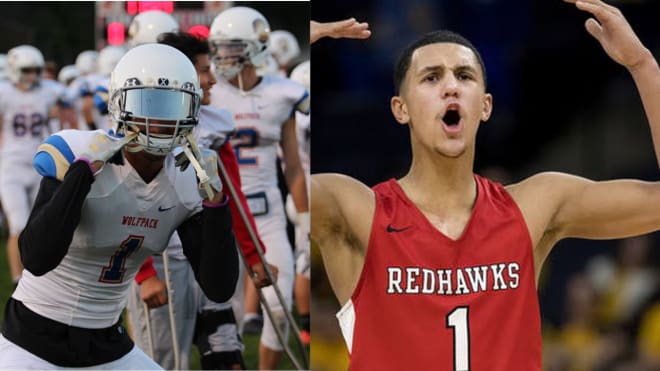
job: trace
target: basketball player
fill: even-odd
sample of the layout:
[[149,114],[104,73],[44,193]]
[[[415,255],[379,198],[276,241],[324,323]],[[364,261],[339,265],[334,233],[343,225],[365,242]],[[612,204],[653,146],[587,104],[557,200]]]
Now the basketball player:
[[231,140],[236,152],[240,168],[241,182],[260,235],[268,247],[266,255],[268,262],[277,266],[279,270],[277,285],[286,302],[284,309],[280,304],[272,288],[263,289],[265,299],[271,308],[277,323],[273,324],[266,315],[260,343],[259,360],[259,369],[275,369],[284,351],[275,333],[274,326],[281,328],[286,339],[288,335],[285,313],[291,307],[294,272],[293,253],[286,232],[286,219],[280,192],[277,185],[276,155],[278,143],[282,148],[286,182],[298,212],[301,227],[309,231],[309,216],[304,172],[299,157],[294,112],[299,111],[307,112],[309,103],[308,94],[302,85],[284,78],[257,75],[256,68],[265,62],[270,28],[267,19],[254,9],[245,7],[234,7],[220,13],[212,23],[209,35],[218,82],[212,90],[211,105],[232,112],[237,130]]
[[157,365],[135,346],[121,325],[120,315],[125,305],[129,286],[142,262],[150,255],[164,250],[173,232],[177,230],[187,257],[204,292],[214,300],[225,301],[232,295],[237,280],[238,262],[231,226],[231,217],[216,169],[218,159],[214,153],[204,153],[201,162],[210,177],[209,183],[199,184],[193,167],[178,168],[172,150],[177,143],[188,145],[184,138],[196,124],[201,93],[196,71],[186,56],[172,47],[158,44],[149,44],[132,49],[120,61],[113,72],[110,84],[110,111],[120,136],[111,136],[102,131],[63,131],[50,137],[35,156],[34,165],[43,177],[35,206],[20,240],[21,255],[26,268],[17,288],[7,304],[0,342],[0,368],[21,369],[48,369],[60,367],[92,367],[100,369],[159,369]]
[[[396,94],[391,100],[391,110],[398,123],[409,125],[413,158],[408,174],[398,180],[390,180],[370,188],[352,178],[337,174],[314,175],[312,181],[312,241],[320,247],[332,288],[343,307],[338,315],[354,370],[442,369],[447,370],[541,370],[541,332],[536,286],[543,263],[557,241],[569,237],[601,239],[637,235],[660,229],[660,184],[630,180],[596,182],[562,173],[543,173],[506,187],[473,174],[475,139],[479,123],[490,118],[494,98],[486,92],[486,75],[480,55],[468,40],[451,32],[439,31],[425,35],[405,49],[394,71]],[[650,52],[643,46],[619,10],[599,0],[567,0],[592,15],[585,27],[613,60],[627,68],[637,85],[650,125],[657,155],[660,155],[660,68]]]

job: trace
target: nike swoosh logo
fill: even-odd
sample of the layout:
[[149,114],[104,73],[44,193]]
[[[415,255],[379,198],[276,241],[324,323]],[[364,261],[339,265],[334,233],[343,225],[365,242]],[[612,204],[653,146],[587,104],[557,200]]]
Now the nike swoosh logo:
[[412,227],[410,226],[409,226],[401,228],[395,228],[390,224],[388,224],[386,230],[389,233],[397,232],[401,232],[406,230]]
[[164,208],[161,206],[158,207],[158,211],[161,212],[169,210],[177,206],[176,205],[166,208]]

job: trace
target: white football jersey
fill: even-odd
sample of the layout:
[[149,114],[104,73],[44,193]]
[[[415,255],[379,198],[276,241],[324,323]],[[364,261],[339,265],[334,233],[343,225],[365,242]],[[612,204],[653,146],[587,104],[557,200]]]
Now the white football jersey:
[[208,105],[200,106],[199,120],[198,124],[193,130],[193,135],[199,146],[205,148],[215,149],[221,146],[225,141],[228,135],[235,131],[235,125],[231,112],[225,109],[216,108]]
[[[109,76],[98,73],[87,75],[86,86],[90,89],[89,93],[93,95],[94,99],[99,90],[106,92],[110,91],[109,90]],[[95,106],[92,112],[93,120],[96,125],[97,129],[101,129],[107,131],[111,129],[112,127],[109,115],[105,114],[104,116]]]
[[50,110],[57,101],[60,93],[55,84],[45,80],[32,89],[26,92],[21,91],[9,82],[0,82],[0,112],[2,119],[2,159],[11,157],[13,161],[20,161],[30,164],[38,146],[48,135],[48,115]]
[[304,114],[300,112],[296,112],[296,131],[299,148],[299,152],[300,160],[306,176],[309,176],[310,172],[311,140],[311,114]]
[[[127,291],[140,266],[150,255],[163,252],[173,232],[187,219],[202,209],[202,200],[198,193],[195,172],[191,165],[184,173],[175,167],[174,155],[170,154],[166,157],[163,170],[147,185],[127,160],[123,167],[108,163],[96,175],[90,191],[83,205],[80,223],[74,232],[73,239],[65,257],[56,268],[42,276],[37,277],[25,270],[13,297],[21,301],[34,312],[68,325],[86,328],[105,328],[115,323],[126,304]],[[102,130],[91,131],[65,130],[47,140],[52,147],[48,149],[49,154],[55,149],[69,161],[84,149],[92,135],[104,134]],[[58,173],[55,169],[51,169],[52,174]],[[59,163],[54,167],[67,165]]]
[[243,191],[248,195],[271,188],[277,188],[277,177],[276,166],[277,150],[281,137],[281,127],[297,111],[308,112],[309,106],[309,95],[303,85],[288,79],[271,76],[263,76],[262,81],[248,92],[242,92],[222,78],[212,89],[212,106],[225,109],[232,112],[237,131],[231,138],[231,143],[235,150],[239,165]]

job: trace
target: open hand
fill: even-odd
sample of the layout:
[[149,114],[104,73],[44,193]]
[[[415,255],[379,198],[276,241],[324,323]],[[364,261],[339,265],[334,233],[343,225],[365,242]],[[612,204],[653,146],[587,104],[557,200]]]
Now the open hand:
[[643,62],[650,53],[641,42],[619,9],[600,0],[564,0],[565,2],[574,3],[578,9],[591,13],[596,18],[590,18],[585,22],[585,27],[592,36],[597,39],[605,51],[613,60],[629,69],[633,69]]
[[357,22],[356,18],[351,18],[341,21],[321,23],[323,22],[310,21],[310,44],[323,37],[340,38],[365,39],[371,36],[368,23],[364,22]]

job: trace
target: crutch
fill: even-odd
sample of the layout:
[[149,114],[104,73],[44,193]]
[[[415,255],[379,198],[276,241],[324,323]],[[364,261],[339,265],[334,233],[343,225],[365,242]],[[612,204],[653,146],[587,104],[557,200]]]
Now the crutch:
[[170,282],[169,269],[169,264],[168,247],[162,252],[163,267],[168,298],[168,303],[167,301],[170,326],[171,336],[173,346],[174,358],[174,370],[180,370],[180,358],[178,336],[177,332],[176,321],[174,313],[174,305],[170,299],[173,298],[171,286]]
[[143,301],[143,309],[145,313],[146,324],[147,338],[148,340],[149,354],[153,361],[154,357],[153,341],[150,322],[150,314],[149,309],[146,303],[146,302]]
[[[225,182],[229,191],[232,202],[234,202],[254,244],[257,252],[262,262],[266,262],[263,249],[250,223],[246,213],[241,204],[235,189],[222,162],[219,159],[218,164],[219,174]],[[303,359],[303,365],[295,358],[278,326],[273,326],[277,336],[287,355],[298,370],[309,369],[309,363],[305,348],[299,336],[300,331],[289,310],[284,310],[289,327],[293,330],[296,341]],[[265,274],[272,283],[274,291],[283,309],[287,308],[286,303],[276,283],[274,275],[267,264],[264,264]],[[192,165],[197,169],[200,165],[195,166],[193,159],[201,158],[201,154],[192,134],[188,134],[187,138],[196,157],[188,156]],[[268,316],[273,324],[277,324],[268,304],[264,298],[260,287],[257,291],[260,300],[266,310]],[[248,272],[250,272],[250,268],[244,255],[240,247],[238,250]],[[184,144],[184,153],[187,149]]]

